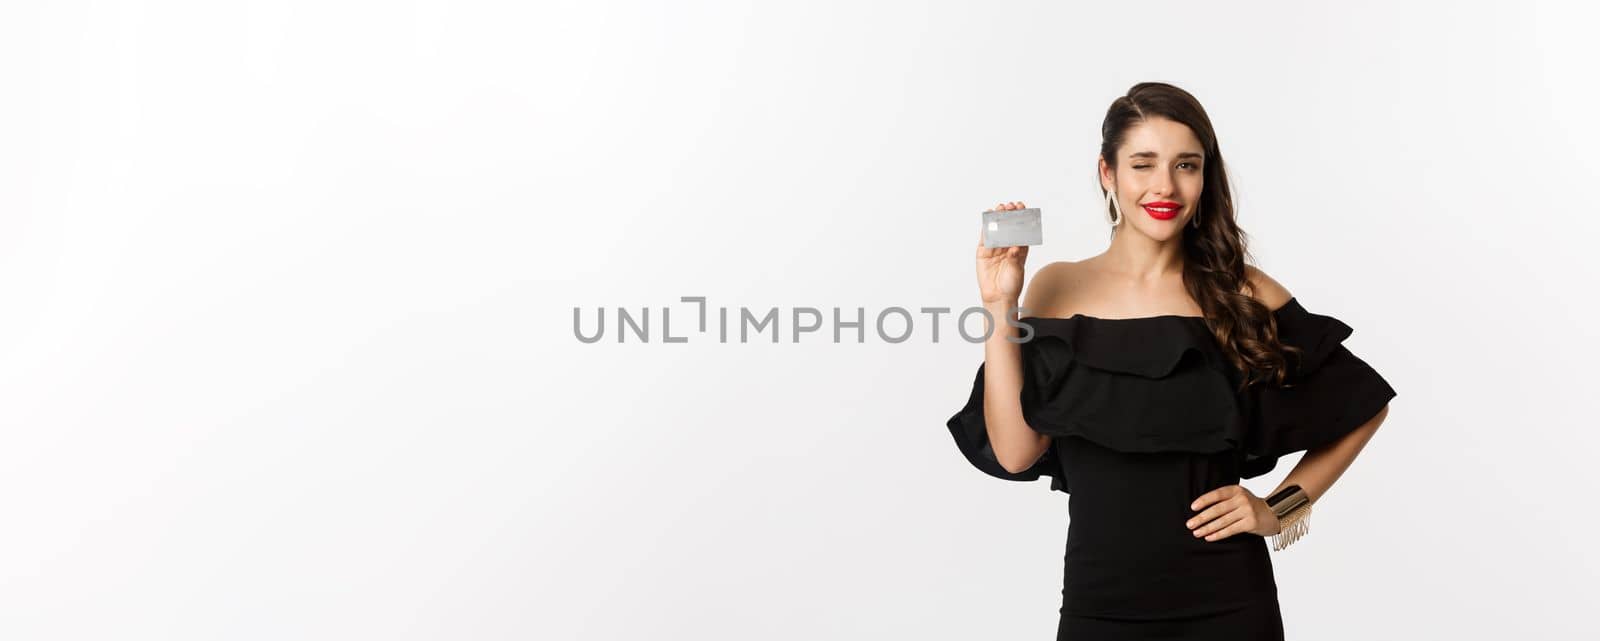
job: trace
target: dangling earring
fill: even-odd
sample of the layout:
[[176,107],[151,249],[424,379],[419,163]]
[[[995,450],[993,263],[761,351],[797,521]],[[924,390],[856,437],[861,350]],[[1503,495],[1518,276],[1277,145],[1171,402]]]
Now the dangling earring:
[[1114,217],[1110,222],[1110,226],[1113,228],[1119,227],[1122,222],[1123,216],[1114,190],[1108,190],[1106,197],[1108,208],[1114,213]]
[[1192,218],[1192,226],[1196,228],[1200,228],[1200,206],[1196,205],[1196,210]]

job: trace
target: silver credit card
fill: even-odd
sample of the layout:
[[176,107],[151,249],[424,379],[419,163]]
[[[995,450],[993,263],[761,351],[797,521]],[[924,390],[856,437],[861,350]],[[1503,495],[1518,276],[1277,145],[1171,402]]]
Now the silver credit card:
[[989,248],[1036,245],[1042,245],[1042,226],[1041,213],[1038,208],[1026,208],[1017,210],[999,211],[993,210],[983,212],[984,246]]

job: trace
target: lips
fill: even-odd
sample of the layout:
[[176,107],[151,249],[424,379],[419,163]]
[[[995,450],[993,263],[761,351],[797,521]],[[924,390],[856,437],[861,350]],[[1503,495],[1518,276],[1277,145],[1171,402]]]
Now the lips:
[[1157,201],[1155,202],[1143,203],[1142,206],[1151,217],[1161,220],[1170,220],[1176,216],[1181,206],[1177,203],[1169,201]]

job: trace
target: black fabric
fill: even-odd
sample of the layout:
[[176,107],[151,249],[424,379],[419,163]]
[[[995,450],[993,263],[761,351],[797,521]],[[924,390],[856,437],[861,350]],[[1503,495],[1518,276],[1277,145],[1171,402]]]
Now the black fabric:
[[1153,639],[1195,641],[1280,641],[1286,638],[1279,605],[1275,597],[1270,597],[1211,615],[1153,620],[1130,620],[1121,618],[1063,612],[1058,622],[1057,639],[1075,641],[1121,641],[1129,639]]
[[[1008,472],[998,461],[987,434],[987,428],[983,413],[983,399],[985,366],[980,363],[969,401],[947,424],[960,450],[973,466],[992,476],[1011,481],[1034,481],[1043,476],[1052,476],[1051,490],[1066,492],[1065,479],[1053,448],[1047,450],[1035,464],[1027,469],[1016,473]],[[1071,365],[1067,355],[1059,345],[1040,345],[1036,343],[1024,343],[1022,347],[1022,360],[1024,372],[1021,396],[1024,407],[1037,407],[1041,402],[1040,388],[1049,388],[1051,381],[1061,378],[1053,372],[1065,372]]]
[[968,403],[946,423],[959,449],[972,465],[990,476],[1017,482],[1052,477],[1051,489],[1069,494],[1070,527],[1065,558],[1062,613],[1081,625],[1127,623],[1126,639],[1146,638],[1137,622],[1188,619],[1195,638],[1221,638],[1244,611],[1264,630],[1274,629],[1277,591],[1263,537],[1240,533],[1212,543],[1194,537],[1183,522],[1194,515],[1187,505],[1204,492],[1273,470],[1280,456],[1329,444],[1372,418],[1397,393],[1375,370],[1342,345],[1353,330],[1333,317],[1311,313],[1293,298],[1273,313],[1282,341],[1302,349],[1283,386],[1259,385],[1238,393],[1240,374],[1227,361],[1202,317],[1171,315],[1109,320],[1080,315],[1067,318],[1023,318],[1034,330],[1031,340],[1020,345],[1024,375],[1019,400],[1026,423],[1037,432],[1052,436],[1052,444],[1033,467],[1017,473],[1006,472],[995,458],[983,417],[984,365],[980,365]]
[[1369,421],[1398,393],[1377,371],[1342,344],[1353,333],[1353,329],[1334,317],[1309,312],[1294,298],[1275,311],[1281,340],[1304,350],[1300,357],[1290,357],[1291,368],[1283,386],[1270,385],[1252,389],[1244,396],[1243,405],[1249,426],[1243,448],[1242,478],[1252,478],[1273,471],[1280,456],[1328,445]]
[[[1077,316],[1068,319],[1024,318],[1035,330],[1032,339],[1019,345],[1024,373],[1019,400],[1026,423],[1039,433],[1057,437],[1077,435],[1118,450],[1144,452],[1173,451],[1212,452],[1234,450],[1242,438],[1238,408],[1231,398],[1232,380],[1215,369],[1223,359],[1207,329],[1193,317],[1171,316],[1113,321]],[[973,465],[993,477],[1016,481],[1031,481],[1051,475],[1053,490],[1069,492],[1056,452],[1049,450],[1028,470],[1010,474],[999,464],[990,443],[983,414],[984,364],[980,364],[968,402],[947,424],[959,448]]]
[[[1331,443],[1370,419],[1397,394],[1384,378],[1342,344],[1354,331],[1335,317],[1311,313],[1293,298],[1273,312],[1283,342],[1302,349],[1300,357],[1292,357],[1284,386],[1258,385],[1242,393],[1234,392],[1240,375],[1227,361],[1201,317],[1171,315],[1125,319],[1024,317],[1035,333],[1021,348],[1024,376],[1019,400],[1026,423],[1039,433],[1057,437],[1076,435],[1124,452],[1185,451],[1203,453],[1231,450],[1241,458],[1241,478],[1252,478],[1274,470],[1278,457]],[[1028,482],[1050,475],[1052,490],[1070,492],[1057,456],[1049,450],[1028,470],[1010,474],[999,465],[989,441],[982,408],[985,365],[980,363],[967,404],[946,423],[960,450],[975,467],[996,478]]]

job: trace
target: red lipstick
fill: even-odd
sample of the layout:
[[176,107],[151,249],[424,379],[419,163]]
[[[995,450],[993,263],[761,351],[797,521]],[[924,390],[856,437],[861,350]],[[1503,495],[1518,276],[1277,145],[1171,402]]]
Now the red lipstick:
[[1151,217],[1161,220],[1169,220],[1177,216],[1180,208],[1180,204],[1170,201],[1154,201],[1156,202],[1143,203],[1142,206]]

